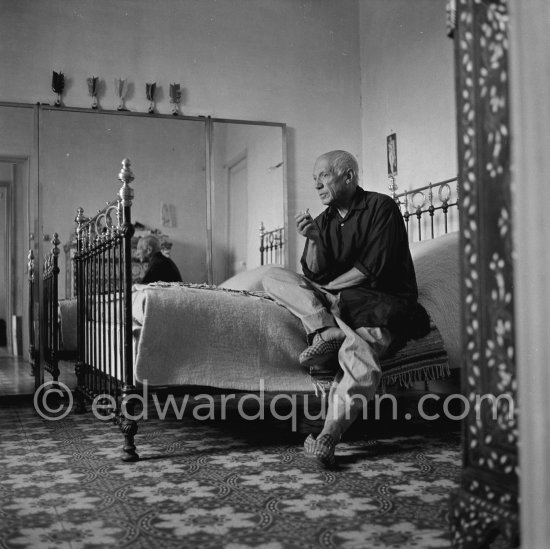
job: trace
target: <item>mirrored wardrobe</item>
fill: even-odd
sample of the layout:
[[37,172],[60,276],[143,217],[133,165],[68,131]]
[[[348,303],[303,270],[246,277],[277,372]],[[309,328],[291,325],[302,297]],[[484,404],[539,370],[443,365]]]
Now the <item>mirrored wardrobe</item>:
[[[81,207],[86,215],[94,214],[103,201],[114,199],[121,185],[117,178],[123,158],[129,158],[135,178],[132,184],[135,196],[132,208],[137,237],[152,233],[160,238],[163,251],[175,261],[186,283],[218,284],[242,271],[254,268],[262,263],[262,242],[277,242],[277,263],[288,265],[288,251],[285,245],[286,223],[286,125],[281,123],[180,116],[5,103],[0,103],[0,206],[6,210],[0,233],[5,268],[1,271],[0,317],[5,324],[6,353],[28,359],[29,341],[29,306],[39,309],[38,289],[30,304],[27,288],[29,250],[33,253],[38,278],[42,259],[52,248],[55,233],[59,237],[60,299],[74,295],[71,259],[73,251],[76,210]],[[136,261],[135,280],[139,279],[142,266]],[[14,316],[18,322],[17,334],[11,333]],[[19,336],[19,345],[12,344]]]

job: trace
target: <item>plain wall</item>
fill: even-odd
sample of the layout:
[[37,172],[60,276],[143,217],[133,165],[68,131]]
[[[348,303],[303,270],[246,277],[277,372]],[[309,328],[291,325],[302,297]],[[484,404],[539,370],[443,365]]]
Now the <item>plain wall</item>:
[[[63,71],[66,77],[66,90],[62,101],[68,106],[87,107],[91,105],[85,78],[92,76],[100,77],[100,105],[108,109],[116,108],[118,102],[114,90],[114,78],[126,77],[130,84],[126,105],[130,110],[147,111],[145,83],[156,81],[159,88],[157,106],[160,112],[171,113],[168,91],[170,82],[179,82],[183,88],[182,112],[190,115],[201,114],[227,118],[288,123],[288,202],[290,219],[299,210],[319,203],[311,182],[311,169],[316,156],[332,148],[344,148],[361,156],[360,86],[358,4],[356,0],[256,0],[234,0],[223,2],[212,0],[93,0],[0,0],[0,69],[5,78],[0,79],[0,100],[29,102],[46,101],[52,103],[55,97],[51,89],[52,70]],[[295,265],[303,243],[291,231],[290,246],[291,267]],[[141,175],[136,171],[136,184]]]
[[363,139],[363,186],[381,192],[388,193],[386,138],[390,133],[397,132],[398,175],[396,181],[400,192],[457,176],[456,125],[454,79],[454,42],[447,37],[445,3],[441,0],[360,0],[361,74],[362,125]]
[[314,215],[322,209],[312,183],[311,170],[316,156],[333,148],[346,149],[356,155],[363,166],[363,185],[387,193],[386,136],[392,130],[397,132],[399,190],[456,175],[456,151],[452,43],[445,35],[445,3],[440,0],[270,0],[218,2],[214,0],[93,0],[0,0],[0,68],[7,77],[0,79],[0,101],[51,102],[56,98],[51,90],[51,70],[64,71],[67,83],[63,101],[68,106],[89,107],[91,103],[85,79],[92,75],[100,77],[100,105],[110,110],[118,105],[113,80],[125,76],[130,84],[126,105],[131,110],[146,112],[145,82],[157,81],[157,110],[170,114],[169,83],[178,82],[183,86],[182,112],[230,118],[288,123],[288,201],[290,266],[295,268],[304,242],[292,229],[294,214],[309,207]]

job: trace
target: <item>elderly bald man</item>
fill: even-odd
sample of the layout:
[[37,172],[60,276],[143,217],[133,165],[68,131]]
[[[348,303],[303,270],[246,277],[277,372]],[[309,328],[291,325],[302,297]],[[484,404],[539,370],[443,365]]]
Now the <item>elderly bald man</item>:
[[147,235],[139,239],[137,246],[137,255],[141,262],[148,262],[149,266],[141,281],[142,284],[146,284],[159,281],[168,282],[181,282],[182,278],[179,270],[175,263],[169,258],[162,254],[159,240],[153,235]]
[[335,445],[374,395],[381,376],[380,359],[404,345],[408,338],[423,335],[429,330],[428,316],[417,302],[418,293],[415,272],[409,249],[407,233],[398,207],[390,196],[362,189],[359,185],[357,160],[348,151],[334,150],[321,155],[314,164],[313,173],[314,186],[325,209],[314,219],[307,210],[295,216],[297,232],[306,239],[301,261],[303,276],[283,268],[273,268],[262,281],[266,293],[302,320],[310,344],[301,354],[298,361],[312,373],[333,373],[335,377],[329,393],[328,410],[323,429],[317,437],[309,435],[304,444],[305,455],[318,460],[325,466],[334,466]]

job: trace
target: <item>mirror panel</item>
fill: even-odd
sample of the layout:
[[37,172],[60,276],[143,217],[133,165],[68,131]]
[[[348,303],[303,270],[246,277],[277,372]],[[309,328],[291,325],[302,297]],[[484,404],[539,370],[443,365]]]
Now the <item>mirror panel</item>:
[[[0,104],[0,279],[0,358],[17,356],[28,360],[29,348],[27,273],[27,255],[31,246],[36,257],[36,251],[32,238],[37,226],[36,208],[37,182],[35,154],[36,146],[35,140],[36,106],[30,105]],[[31,387],[34,383],[29,383],[29,369],[22,366],[20,372],[14,367],[13,374],[6,377],[6,381],[15,377],[15,381],[27,381],[26,387]],[[19,385],[7,386],[4,382],[1,393],[5,394],[16,390]]]
[[[62,244],[69,242],[73,229],[76,207],[83,206],[85,215],[91,215],[107,201],[114,199],[121,185],[117,178],[122,158],[129,157],[136,180],[132,183],[135,194],[132,210],[133,221],[160,231],[172,244],[170,255],[178,266],[185,282],[202,283],[208,281],[207,256],[207,218],[206,151],[205,124],[203,120],[84,111],[45,109],[40,112],[39,140],[42,235],[50,239],[55,231],[59,233]],[[65,258],[63,252],[60,256],[61,273],[65,272]],[[60,283],[60,297],[64,297],[64,284]],[[51,242],[45,241],[44,250],[51,248]]]
[[[41,276],[43,255],[51,250],[53,233],[58,232],[62,246],[70,244],[77,207],[82,206],[89,216],[107,201],[114,199],[121,185],[117,178],[122,158],[130,158],[135,176],[134,187],[133,221],[165,234],[172,246],[169,253],[179,267],[185,282],[219,284],[235,273],[260,265],[260,223],[267,231],[279,227],[286,231],[286,126],[282,124],[111,111],[10,103],[0,103],[0,184],[12,200],[10,221],[3,219],[12,229],[10,239],[2,231],[0,237],[7,245],[2,262],[1,280],[6,291],[0,298],[0,317],[6,321],[6,340],[12,342],[10,315],[19,315],[23,334],[20,354],[27,361],[29,353],[27,259],[29,247],[34,249],[38,280]],[[71,296],[70,258],[62,249],[59,258],[60,275],[59,294],[60,299]],[[37,288],[34,300],[34,316],[38,319],[40,302]],[[276,261],[288,265],[288,249]],[[11,354],[11,349],[1,345],[3,352]],[[41,366],[37,383],[44,377]]]
[[[212,260],[213,283],[218,284],[240,272],[260,266],[260,226],[263,222],[266,231],[286,227],[286,185],[284,157],[285,143],[285,125],[266,125],[213,120],[212,129],[211,175],[212,179],[211,203],[212,213]],[[281,255],[281,263],[287,265],[287,251]]]

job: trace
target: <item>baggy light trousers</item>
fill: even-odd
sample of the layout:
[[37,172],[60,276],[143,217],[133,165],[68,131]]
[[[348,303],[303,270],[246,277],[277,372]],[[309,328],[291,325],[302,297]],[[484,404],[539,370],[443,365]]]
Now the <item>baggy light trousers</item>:
[[336,375],[329,392],[327,416],[322,434],[331,434],[337,441],[357,417],[368,400],[373,398],[381,377],[380,360],[392,342],[391,331],[381,327],[362,327],[354,330],[341,320],[338,307],[339,295],[328,291],[317,284],[294,272],[280,267],[273,267],[262,280],[264,290],[277,302],[286,308],[301,320],[308,336],[318,330],[329,327],[338,327],[344,332],[345,338],[339,350],[338,359],[341,369]]

